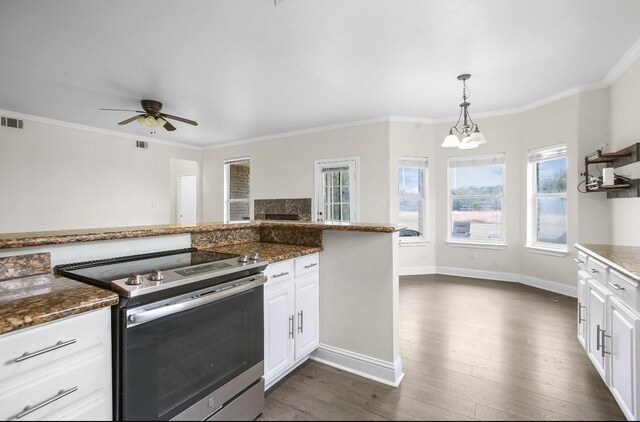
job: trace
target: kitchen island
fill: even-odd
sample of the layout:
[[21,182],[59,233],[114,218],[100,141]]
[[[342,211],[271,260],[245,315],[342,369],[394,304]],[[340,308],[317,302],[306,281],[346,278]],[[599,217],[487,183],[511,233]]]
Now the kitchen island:
[[399,290],[397,264],[398,232],[403,225],[297,222],[250,221],[235,223],[201,223],[193,225],[177,225],[113,228],[31,233],[0,234],[0,257],[47,252],[51,253],[52,265],[187,247],[243,254],[257,251],[272,262],[289,259],[308,254],[320,252],[320,345],[312,355],[312,359],[391,385],[398,385],[404,376],[399,353],[398,324]]

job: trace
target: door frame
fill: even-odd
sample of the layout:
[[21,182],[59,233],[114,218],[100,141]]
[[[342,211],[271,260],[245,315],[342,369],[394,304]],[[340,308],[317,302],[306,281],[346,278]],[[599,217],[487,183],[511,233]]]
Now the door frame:
[[324,164],[329,164],[334,166],[339,165],[348,165],[353,175],[353,181],[350,185],[351,193],[350,222],[360,222],[360,156],[354,156],[352,157],[315,160],[314,169],[314,187],[315,185],[313,205],[312,208],[315,215],[311,221],[318,221],[318,217],[319,207],[322,202],[322,183],[321,170]]
[[181,182],[181,178],[186,177],[195,176],[196,186],[196,194],[195,198],[196,202],[195,204],[196,216],[196,224],[198,221],[198,212],[199,194],[198,196],[200,182],[199,181],[199,174],[195,173],[187,173],[183,174],[176,174],[176,206],[175,210],[176,214],[175,216],[176,220],[176,224],[183,224],[178,221],[180,221],[181,207],[182,187]]

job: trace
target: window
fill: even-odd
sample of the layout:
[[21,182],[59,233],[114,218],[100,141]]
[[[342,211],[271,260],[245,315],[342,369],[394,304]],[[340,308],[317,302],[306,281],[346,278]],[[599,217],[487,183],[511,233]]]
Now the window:
[[426,237],[426,200],[427,178],[427,170],[428,162],[426,158],[414,158],[404,157],[399,159],[398,168],[398,186],[399,212],[398,219],[399,223],[406,225],[407,229],[400,231],[401,242],[409,242],[424,241]]
[[504,244],[506,239],[504,225],[505,154],[499,154],[490,156],[449,158],[448,165],[449,191],[449,228],[448,241],[453,242],[482,243]]
[[316,189],[317,207],[317,220],[329,222],[352,222],[357,221],[357,158],[345,159],[316,161],[316,176],[317,184]]
[[566,196],[567,196],[567,171],[566,144],[529,151],[528,158],[528,198],[529,202],[528,213],[528,230],[527,243],[528,247],[566,251],[567,235]]
[[225,160],[225,206],[224,217],[225,221],[238,221],[250,219],[250,162],[248,157],[236,159]]

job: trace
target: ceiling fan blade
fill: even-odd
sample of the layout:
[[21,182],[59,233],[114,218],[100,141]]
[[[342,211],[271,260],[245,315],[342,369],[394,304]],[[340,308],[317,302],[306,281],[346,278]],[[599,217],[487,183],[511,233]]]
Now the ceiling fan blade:
[[166,122],[163,127],[168,131],[175,131],[176,129],[172,124],[167,121]]
[[102,108],[100,108],[100,110],[105,111],[121,111],[132,112],[141,113],[145,113],[144,111],[136,110],[117,109]]
[[125,125],[132,122],[138,118],[140,116],[134,116],[130,118],[118,123],[120,125]]
[[180,117],[168,114],[163,113],[159,113],[160,116],[172,119],[185,123],[195,126],[199,125],[198,124],[198,123],[192,120],[187,119]]

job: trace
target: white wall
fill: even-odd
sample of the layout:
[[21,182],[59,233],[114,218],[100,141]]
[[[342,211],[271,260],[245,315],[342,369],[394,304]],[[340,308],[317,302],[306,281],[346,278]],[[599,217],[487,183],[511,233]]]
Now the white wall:
[[[638,126],[640,110],[640,58],[611,86],[609,99],[610,105],[609,113],[610,125],[609,150],[614,151],[621,149],[640,141]],[[640,198],[609,199],[612,221],[611,227],[612,233],[612,243],[621,245],[640,246],[640,224],[638,224],[638,216],[640,216]],[[616,170],[616,173],[633,178],[640,178],[640,162]]]
[[177,158],[200,161],[201,151],[152,143],[148,149],[137,149],[133,139],[25,120],[23,130],[0,127],[0,227],[0,233],[160,224],[168,224],[170,220],[170,158]]
[[389,123],[378,123],[368,125],[331,130],[229,147],[206,150],[203,156],[204,219],[210,221],[223,220],[223,204],[224,196],[223,175],[225,159],[249,156],[251,168],[251,214],[253,218],[253,199],[298,198],[312,198],[315,208],[314,175],[315,160],[351,157],[356,156],[360,157],[360,220],[366,222],[390,222],[389,207]]

